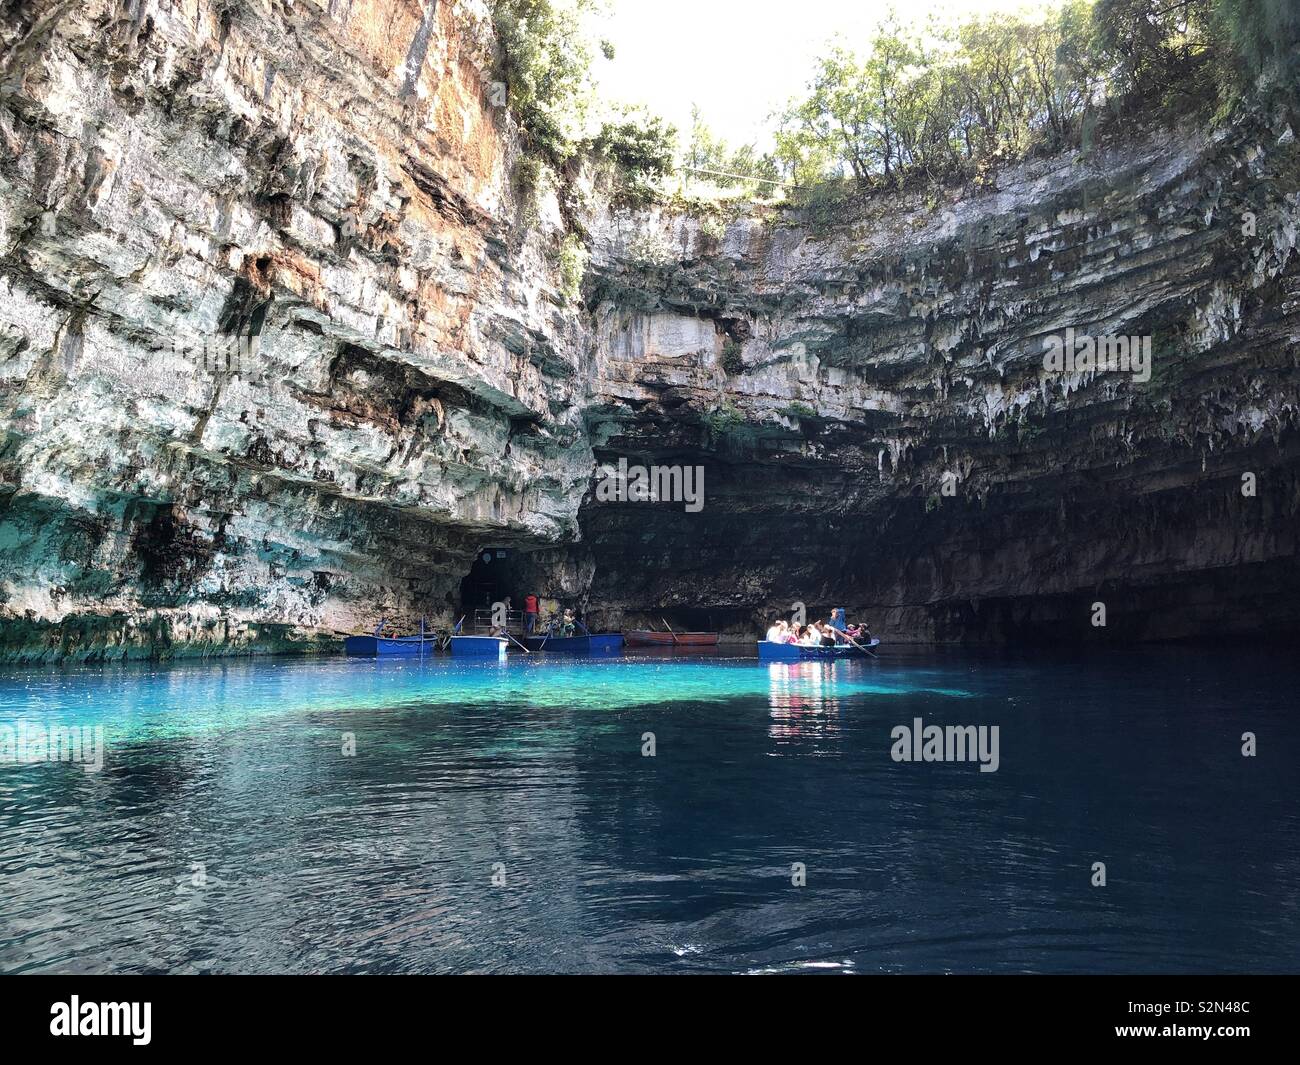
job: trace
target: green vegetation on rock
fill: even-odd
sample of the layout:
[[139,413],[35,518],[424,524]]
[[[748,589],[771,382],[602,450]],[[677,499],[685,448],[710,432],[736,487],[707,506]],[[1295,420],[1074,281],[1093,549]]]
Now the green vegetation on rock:
[[627,110],[613,120],[604,123],[599,134],[590,142],[589,148],[593,155],[612,164],[618,177],[615,198],[622,206],[642,206],[654,200],[658,194],[654,183],[670,175],[674,168],[676,145],[676,130],[662,119],[641,108]]
[[575,301],[581,298],[582,284],[589,256],[588,250],[579,237],[571,233],[564,238],[559,251],[559,266],[563,291],[566,297]]

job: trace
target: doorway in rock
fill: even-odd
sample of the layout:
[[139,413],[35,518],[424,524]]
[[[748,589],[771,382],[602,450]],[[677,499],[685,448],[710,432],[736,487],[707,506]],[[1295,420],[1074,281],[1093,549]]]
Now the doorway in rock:
[[521,611],[526,591],[521,584],[517,569],[518,553],[510,548],[500,547],[484,547],[478,551],[469,572],[461,583],[461,609],[472,619],[475,611],[490,609],[493,603],[510,599],[510,610]]

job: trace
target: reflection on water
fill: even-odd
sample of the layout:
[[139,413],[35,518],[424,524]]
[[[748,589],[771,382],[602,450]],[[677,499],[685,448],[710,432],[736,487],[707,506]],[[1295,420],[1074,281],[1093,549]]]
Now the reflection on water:
[[771,723],[768,733],[775,739],[810,739],[816,737],[831,738],[835,734],[840,707],[836,670],[837,662],[806,662],[769,663],[769,704],[771,708]]
[[[0,971],[499,972],[1294,971],[1300,959],[1297,667],[1275,656],[1145,651],[1068,660],[951,655],[771,664],[737,658],[514,659],[509,662],[246,661],[0,674],[0,729],[21,722],[103,727],[107,751],[100,773],[64,763],[0,767]],[[919,717],[928,723],[1000,726],[1002,763],[994,774],[969,764],[895,764],[890,729]],[[1109,886],[1090,887],[1092,862],[1107,862]],[[1257,758],[1240,756],[1244,730],[1260,736]],[[791,886],[792,863],[807,867],[807,886]],[[655,757],[643,756],[646,732],[655,735]]]

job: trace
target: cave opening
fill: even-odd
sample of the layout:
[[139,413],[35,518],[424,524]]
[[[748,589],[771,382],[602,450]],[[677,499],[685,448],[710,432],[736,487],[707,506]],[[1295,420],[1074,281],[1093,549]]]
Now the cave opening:
[[508,547],[486,546],[477,552],[469,572],[462,580],[460,588],[461,609],[473,619],[475,611],[490,610],[494,603],[509,600],[512,612],[522,610],[524,597],[528,592],[519,569],[520,553]]

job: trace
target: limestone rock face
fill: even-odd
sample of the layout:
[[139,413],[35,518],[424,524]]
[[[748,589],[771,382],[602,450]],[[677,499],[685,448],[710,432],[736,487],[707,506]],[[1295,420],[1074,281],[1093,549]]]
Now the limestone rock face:
[[[520,140],[491,80],[494,42],[483,0],[85,0],[0,3],[0,656],[15,660],[323,647],[385,615],[405,625],[460,616],[484,548],[509,554],[508,589],[582,601],[606,625],[669,620],[751,635],[760,617],[803,601],[811,614],[843,602],[887,637],[948,640],[1094,636],[1092,603],[1106,602],[1108,635],[1149,638],[1296,627],[1297,339],[1300,332],[1300,173],[1291,114],[1261,106],[1222,131],[1135,131],[1109,150],[1031,161],[950,198],[885,195],[850,213],[755,209],[724,216],[590,207],[582,222],[593,251],[580,302],[564,295],[559,247],[573,221],[551,191],[519,188]],[[1044,339],[1067,331],[1150,339],[1151,376],[1043,368]],[[619,462],[702,468],[704,505],[605,498],[601,473]]]
[[[582,524],[594,554],[594,601],[707,607],[693,621],[747,629],[800,603],[823,618],[832,604],[865,614],[882,635],[923,640],[1146,639],[1296,629],[1296,544],[1300,311],[1300,165],[1288,112],[1261,107],[1212,136],[1194,128],[1131,132],[1112,148],[1027,162],[999,173],[993,185],[952,195],[882,196],[849,215],[791,211],[726,219],[655,213],[604,218],[593,257],[600,409],[590,417],[597,460],[630,453],[661,464],[698,463],[704,469],[708,502],[697,516],[678,510],[648,524],[635,505],[587,509]],[[1151,356],[1125,372],[1044,363],[1048,353],[1084,336],[1121,339]]]
[[590,333],[556,288],[551,258],[558,218],[523,214],[511,189],[513,141],[504,112],[492,106],[490,26],[483,3],[368,2],[91,1],[5,5],[0,137],[0,405],[7,434],[0,463],[0,604],[12,653],[153,653],[172,642],[199,647],[271,646],[371,625],[376,615],[448,614],[459,602],[459,583],[481,541],[572,541],[592,461],[580,417]]

